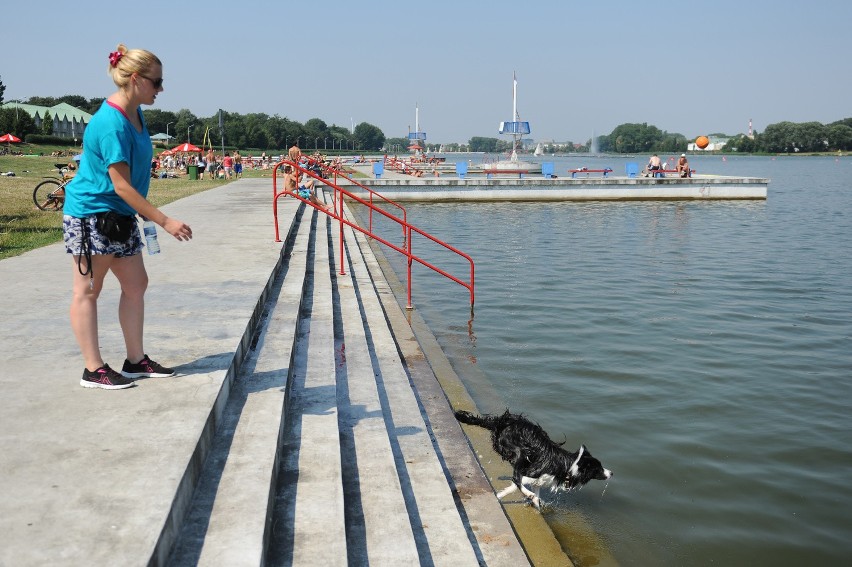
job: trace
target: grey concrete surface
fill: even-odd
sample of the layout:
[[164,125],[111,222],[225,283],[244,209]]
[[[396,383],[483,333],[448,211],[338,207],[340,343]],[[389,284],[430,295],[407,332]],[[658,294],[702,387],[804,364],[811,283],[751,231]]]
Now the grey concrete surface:
[[[493,494],[482,490],[479,505],[462,510],[458,485],[452,479],[410,381],[396,341],[406,340],[405,351],[418,358],[414,336],[400,327],[391,333],[386,318],[404,319],[398,304],[380,300],[373,287],[387,288],[366,244],[348,234],[353,273],[349,280],[338,275],[339,296],[323,285],[314,285],[310,321],[296,323],[297,296],[305,276],[285,279],[280,291],[286,304],[264,314],[277,300],[269,294],[282,266],[283,242],[274,242],[269,179],[244,179],[171,204],[163,210],[193,226],[194,240],[183,244],[160,232],[161,255],[145,258],[150,278],[146,304],[146,352],[162,363],[178,367],[179,377],[141,380],[136,387],[118,391],[91,390],[78,386],[83,364],[68,321],[72,263],[60,243],[0,262],[0,423],[0,567],[39,565],[164,565],[192,513],[207,454],[224,461],[206,512],[200,511],[204,543],[183,555],[186,564],[260,564],[266,540],[270,485],[280,457],[284,473],[307,482],[293,493],[291,527],[296,543],[290,557],[293,564],[317,564],[317,548],[326,554],[321,564],[346,564],[345,490],[353,489],[340,453],[357,455],[366,548],[371,562],[409,564],[415,557],[429,565],[523,565],[526,558]],[[125,353],[117,319],[118,283],[109,276],[99,305],[101,346],[106,362],[120,368]],[[343,352],[335,342],[334,314],[340,312],[348,342],[347,403],[337,409],[340,385],[333,383]],[[283,405],[298,418],[295,427],[317,435],[283,443],[283,455],[274,454],[285,428],[275,410]],[[305,245],[296,244],[294,272],[305,271],[306,256],[316,277],[330,279],[328,259],[311,258]],[[456,436],[443,442],[444,451],[467,453],[468,475],[482,474],[454,424]],[[286,233],[300,203],[293,199],[279,200],[282,235]],[[215,457],[215,430],[233,428],[233,442]],[[251,339],[269,319],[260,354],[252,354]],[[301,341],[312,355],[292,362],[287,343],[297,349]],[[366,339],[365,330],[374,349],[369,355],[353,347]],[[240,405],[240,416],[228,416],[229,396]],[[400,479],[388,474],[394,465],[407,487],[399,493]],[[243,372],[252,372],[247,384],[235,383]],[[316,248],[328,250],[319,229]]]
[[[199,443],[215,424],[215,408],[224,403],[223,386],[236,371],[260,299],[279,260],[282,244],[274,242],[268,180],[244,180],[170,204],[163,210],[193,226],[194,240],[181,243],[160,231],[161,254],[145,258],[150,280],[146,301],[145,349],[154,359],[180,370],[177,378],[140,380],[137,387],[116,391],[86,389],[78,385],[84,365],[68,322],[72,262],[60,243],[0,262],[0,450],[0,566],[11,567],[34,565],[146,565],[151,558],[162,561],[167,551],[160,548],[161,533],[173,532],[191,494],[187,489],[200,464]],[[101,348],[105,361],[120,369],[126,352],[117,319],[118,285],[109,275],[99,305]],[[285,199],[281,218],[294,215],[297,203]]]

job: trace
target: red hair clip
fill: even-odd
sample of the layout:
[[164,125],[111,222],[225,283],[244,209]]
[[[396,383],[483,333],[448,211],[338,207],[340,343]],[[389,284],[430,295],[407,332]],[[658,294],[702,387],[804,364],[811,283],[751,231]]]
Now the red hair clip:
[[118,63],[123,56],[123,53],[119,52],[120,51],[116,51],[111,53],[110,52],[109,59],[110,64],[112,67],[116,67]]

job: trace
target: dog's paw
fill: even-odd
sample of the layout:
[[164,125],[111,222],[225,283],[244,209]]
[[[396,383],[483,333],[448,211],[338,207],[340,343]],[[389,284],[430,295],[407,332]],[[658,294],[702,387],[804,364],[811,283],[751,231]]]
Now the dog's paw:
[[537,510],[541,510],[541,501],[539,497],[532,495],[534,496],[527,496],[525,499],[525,503],[527,506],[531,505]]

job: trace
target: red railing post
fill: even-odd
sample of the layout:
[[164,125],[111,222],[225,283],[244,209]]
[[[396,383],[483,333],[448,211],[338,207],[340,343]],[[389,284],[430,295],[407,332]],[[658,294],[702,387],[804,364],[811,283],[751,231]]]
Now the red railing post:
[[412,269],[413,257],[412,250],[411,227],[406,224],[404,229],[405,241],[405,246],[407,253],[407,302],[406,309],[413,309],[412,298]]
[[343,209],[343,193],[335,187],[334,191],[335,201],[335,209],[339,217],[339,242],[340,266],[339,275],[345,275],[344,242],[344,232]]
[[276,164],[273,168],[272,179],[273,177],[273,212],[275,227],[275,242],[281,242],[280,238],[279,229],[277,206],[278,193],[277,192],[277,180],[276,176],[277,170],[279,164]]

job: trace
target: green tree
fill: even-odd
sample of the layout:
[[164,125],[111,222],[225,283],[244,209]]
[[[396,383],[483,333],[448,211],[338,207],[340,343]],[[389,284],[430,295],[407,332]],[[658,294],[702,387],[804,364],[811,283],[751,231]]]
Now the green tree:
[[836,150],[843,150],[845,151],[852,150],[852,126],[841,123],[835,123],[827,128],[827,136],[829,144],[829,149]]
[[41,133],[47,135],[51,135],[53,132],[53,119],[49,112],[46,110],[42,120],[41,129]]
[[498,151],[498,147],[500,140],[496,138],[478,137],[472,137],[468,144],[471,152],[479,152],[494,153]]
[[764,131],[761,140],[763,149],[768,152],[773,153],[789,153],[798,151],[796,136],[796,125],[788,121],[768,125]]
[[610,135],[610,140],[613,147],[614,151],[621,153],[647,153],[653,151],[654,147],[662,142],[664,133],[654,126],[650,126],[646,123],[626,123],[616,127]]
[[0,132],[7,133],[12,133],[23,140],[27,134],[36,133],[36,128],[34,120],[27,112],[11,107],[0,109]]
[[333,138],[335,147],[337,148],[344,149],[351,148],[351,134],[347,128],[335,125],[332,125],[329,129],[329,135]]
[[366,151],[376,151],[383,147],[385,141],[385,137],[382,131],[377,127],[366,122],[362,122],[355,127],[354,132],[355,141],[358,149]]
[[826,126],[818,122],[807,122],[805,123],[800,123],[796,125],[796,137],[799,149],[802,151],[825,151],[827,148],[828,139]]
[[618,126],[608,135],[597,137],[598,150],[602,152],[635,153],[644,153],[659,152],[673,153],[686,151],[689,142],[683,134],[665,132],[654,126],[646,123],[626,123]]
[[89,100],[86,106],[79,108],[91,114],[94,114],[100,108],[104,101],[106,97],[97,97]]
[[756,145],[754,140],[743,134],[732,137],[727,141],[722,151],[730,152],[750,153],[755,151]]
[[601,135],[603,136],[598,136],[597,141],[598,147],[598,151],[603,152],[611,152],[615,151],[610,137],[609,135]]
[[383,146],[386,153],[398,154],[407,152],[408,142],[409,142],[407,138],[397,137],[392,138],[386,138]]
[[177,137],[178,130],[176,129],[177,119],[176,113],[153,108],[143,109],[143,113],[149,131],[152,135],[159,133],[166,133],[166,127],[168,124],[169,135]]
[[304,132],[308,139],[312,139],[312,143],[320,147],[324,144],[324,140],[328,134],[328,126],[324,121],[318,118],[313,118],[304,123]]
[[196,145],[200,144],[205,129],[200,124],[198,119],[192,112],[187,109],[181,109],[176,114],[177,120],[175,126],[175,144],[194,140],[198,143]]
[[277,115],[270,117],[264,114],[250,114],[246,116],[246,126],[245,131],[246,147],[250,147],[259,149],[276,148],[284,148],[286,145],[285,138],[287,135],[287,131],[289,120]]
[[663,137],[652,149],[655,151],[663,153],[675,153],[684,152],[687,150],[689,142],[682,134],[675,134],[663,133]]
[[63,102],[77,108],[83,109],[87,107],[88,103],[87,99],[85,97],[78,95],[65,95],[58,98],[56,103],[61,103]]
[[5,88],[6,88],[2,81],[2,76],[0,76],[0,105],[2,105],[4,101],[4,96]]
[[[0,132],[7,133],[5,132],[10,132],[14,133],[15,113],[14,107],[10,108],[0,108]],[[15,134],[18,135],[20,138],[20,134]]]
[[35,96],[29,98],[25,103],[33,105],[51,107],[55,105],[60,101],[54,97],[41,97]]
[[845,118],[841,120],[828,124],[828,126],[841,125],[845,125],[851,127],[852,127],[852,117],[848,118]]
[[293,143],[297,143],[301,147],[305,147],[307,137],[302,124],[284,117],[282,117],[278,126],[279,135],[275,137],[271,147],[278,148],[289,148]]

